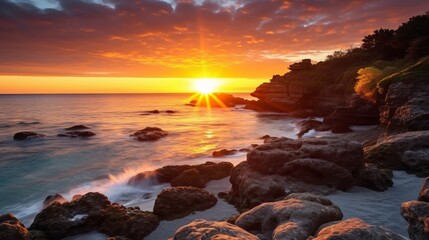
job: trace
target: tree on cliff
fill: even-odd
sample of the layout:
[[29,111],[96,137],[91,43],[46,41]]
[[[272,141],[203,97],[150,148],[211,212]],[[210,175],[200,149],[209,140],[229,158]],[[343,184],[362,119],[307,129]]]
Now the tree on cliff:
[[394,48],[391,43],[394,38],[395,34],[395,30],[389,29],[378,29],[380,30],[375,30],[373,34],[368,35],[364,37],[362,45],[362,49],[369,51],[377,55],[380,55],[381,59],[389,60],[401,56],[400,51]]

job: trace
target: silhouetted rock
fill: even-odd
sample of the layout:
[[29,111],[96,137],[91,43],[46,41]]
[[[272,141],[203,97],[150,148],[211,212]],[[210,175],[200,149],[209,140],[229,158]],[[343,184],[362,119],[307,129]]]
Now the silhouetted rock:
[[129,136],[139,141],[152,141],[157,140],[168,135],[169,134],[165,131],[159,128],[155,127],[147,127],[134,133]]
[[105,215],[102,223],[97,228],[97,230],[109,236],[124,236],[134,240],[138,240],[143,239],[150,233],[158,227],[159,223],[159,218],[151,212],[141,211],[138,207],[134,208],[130,207],[128,208],[118,204],[114,203],[105,210]]
[[177,112],[178,111],[170,110],[166,110],[166,113],[172,114]]
[[232,155],[236,153],[238,151],[235,149],[230,149],[232,150],[225,149],[221,149],[223,150],[213,151],[212,156],[215,157],[223,157],[227,155]]
[[46,197],[43,203],[43,208],[45,208],[55,202],[62,203],[68,202],[67,201],[62,195],[58,194],[53,194],[55,195],[50,195]]
[[175,240],[181,240],[216,239],[253,240],[261,240],[258,237],[236,226],[226,222],[218,222],[198,219],[178,229],[175,234],[174,237]]
[[297,124],[300,128],[300,130],[297,134],[298,138],[300,138],[305,134],[309,132],[309,131],[317,128],[321,126],[323,122],[312,119],[309,119],[307,120],[302,121]]
[[81,130],[90,129],[90,128],[84,125],[77,125],[67,128],[64,129],[67,131],[76,131]]
[[67,132],[64,134],[59,134],[56,136],[61,137],[66,137],[75,138],[80,137],[85,138],[95,136],[96,134],[90,131],[70,131],[72,132]]
[[13,215],[10,213],[6,213],[8,214],[1,215],[0,218],[0,239],[3,240],[29,240],[31,239],[28,231],[24,225]]
[[[204,187],[206,183],[212,180],[216,180],[224,178],[230,175],[233,164],[226,162],[215,163],[211,162],[207,162],[203,164],[193,165],[177,165],[165,166],[156,170],[148,172],[143,172],[136,175],[129,180],[128,184],[135,186],[143,185],[146,183],[151,183],[156,182],[163,183],[167,183],[171,182],[175,186],[185,186]],[[197,170],[185,173],[184,172],[192,169]],[[195,180],[196,182],[191,184],[191,179]]]
[[239,97],[234,97],[233,95],[224,93],[213,93],[209,95],[207,95],[207,97],[200,95],[195,96],[189,103],[185,104],[185,105],[189,106],[200,107],[234,107],[237,105],[243,105],[247,103],[249,101]]
[[332,134],[333,133],[344,133],[353,132],[353,131],[349,126],[347,123],[341,122],[335,122],[330,125]]
[[377,144],[365,150],[365,162],[374,164],[380,168],[387,168],[397,170],[405,170],[409,172],[414,173],[418,176],[426,177],[429,176],[429,131],[415,131],[389,136],[382,140],[379,140]]
[[389,230],[382,227],[368,224],[361,220],[356,218],[352,218],[329,226],[324,228],[320,230],[316,237],[310,239],[317,240],[359,240],[363,239],[368,240],[381,240],[379,239],[388,240],[405,240],[405,238]]
[[190,214],[195,211],[202,211],[212,207],[217,204],[217,199],[214,195],[207,191],[202,189],[191,187],[170,187],[165,189],[164,189],[159,193],[155,202],[154,209],[154,213],[162,219],[171,220],[184,217]]
[[341,210],[328,199],[324,197],[305,193],[303,194],[292,194],[284,200],[262,204],[240,215],[236,221],[236,225],[254,234],[262,234],[267,239],[300,239],[304,240],[315,233],[318,228],[323,224],[334,221],[341,220],[343,216]]
[[46,135],[36,133],[34,132],[27,131],[23,132],[19,132],[14,135],[14,140],[24,140],[40,138],[44,137]]
[[392,182],[393,175],[392,171],[387,169],[383,169],[381,170],[376,168],[368,167],[367,167],[360,170],[355,184],[363,187],[377,191],[384,191],[393,186],[393,180]]

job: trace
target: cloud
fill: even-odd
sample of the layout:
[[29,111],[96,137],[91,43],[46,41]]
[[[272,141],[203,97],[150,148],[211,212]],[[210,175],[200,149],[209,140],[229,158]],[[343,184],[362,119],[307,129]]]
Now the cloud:
[[[113,76],[169,77],[195,77],[204,75],[230,77],[268,77],[273,74],[284,72],[288,63],[302,56],[308,57],[308,52],[316,53],[313,58],[320,61],[327,50],[348,48],[359,43],[363,36],[379,28],[395,28],[411,16],[424,13],[429,7],[429,2],[414,0],[407,1],[395,0],[368,1],[358,0],[347,1],[337,0],[326,1],[314,0],[293,1],[271,0],[185,0],[58,0],[53,9],[43,1],[13,1],[0,1],[0,73],[16,75],[84,75],[88,73],[109,73]],[[245,66],[254,67],[259,65],[259,71],[245,71]]]

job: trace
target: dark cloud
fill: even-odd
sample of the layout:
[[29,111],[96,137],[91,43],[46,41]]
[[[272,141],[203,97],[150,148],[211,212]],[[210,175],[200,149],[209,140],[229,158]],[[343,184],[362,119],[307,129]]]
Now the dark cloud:
[[[51,75],[84,75],[90,73],[107,73],[117,76],[151,76],[172,77],[195,76],[207,74],[212,75],[246,77],[266,77],[273,73],[285,71],[286,63],[297,60],[302,57],[312,57],[318,60],[331,51],[356,46],[365,35],[379,28],[395,28],[412,16],[423,13],[429,9],[429,2],[416,0],[405,1],[397,0],[366,1],[360,0],[343,1],[339,0],[296,0],[292,1],[270,0],[211,0],[201,1],[113,0],[100,0],[96,2],[88,0],[58,0],[58,8],[45,8],[26,2],[15,2],[0,0],[0,74]],[[259,66],[259,71],[246,71],[246,66],[252,67]]]

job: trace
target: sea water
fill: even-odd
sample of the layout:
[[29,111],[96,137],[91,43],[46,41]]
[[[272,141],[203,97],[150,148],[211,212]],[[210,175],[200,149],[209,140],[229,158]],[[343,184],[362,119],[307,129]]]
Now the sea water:
[[[126,185],[129,178],[140,172],[154,169],[171,164],[202,163],[206,161],[224,161],[210,156],[213,151],[225,148],[230,149],[249,148],[251,144],[259,144],[263,141],[259,139],[263,135],[296,137],[295,119],[272,113],[258,113],[238,107],[232,108],[219,108],[193,107],[184,105],[190,94],[119,94],[117,95],[0,95],[0,213],[12,212],[28,225],[41,209],[43,200],[49,195],[59,193],[70,199],[74,194],[83,194],[90,191],[99,191],[108,196],[110,200],[130,206],[142,203],[148,196],[153,197],[150,193],[155,193],[165,186],[161,185],[152,185],[136,188]],[[139,142],[133,139],[129,135],[148,126],[161,128],[169,133],[167,137],[151,142]],[[58,137],[57,134],[64,133],[64,129],[79,124],[87,126],[97,135],[89,138],[78,138]],[[46,135],[42,138],[22,141],[13,141],[13,134],[23,131],[32,131]],[[160,110],[160,114],[147,114],[147,111]],[[239,153],[236,158],[243,160],[245,153]],[[250,98],[249,94],[240,94],[236,96]],[[171,109],[174,113],[165,113]]]

